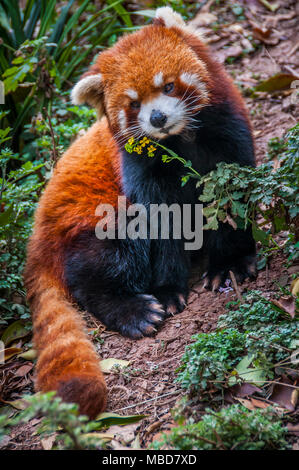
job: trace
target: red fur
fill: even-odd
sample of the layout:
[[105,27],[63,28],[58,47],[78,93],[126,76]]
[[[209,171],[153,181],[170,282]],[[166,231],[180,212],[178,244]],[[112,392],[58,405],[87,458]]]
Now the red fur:
[[[104,105],[109,121],[105,118],[98,122],[82,137],[75,141],[58,163],[53,175],[41,199],[36,213],[34,232],[28,247],[28,257],[25,275],[25,281],[32,310],[34,326],[34,342],[38,351],[37,378],[37,390],[57,390],[64,400],[79,402],[81,412],[93,417],[106,406],[106,389],[98,358],[91,343],[84,334],[84,324],[77,310],[72,304],[64,282],[64,257],[66,248],[79,233],[88,229],[93,230],[98,220],[94,213],[99,203],[109,203],[115,206],[121,192],[121,174],[119,152],[112,134],[119,131],[118,112],[124,108],[129,115],[130,98],[124,92],[129,89],[137,90],[139,100],[149,100],[158,92],[153,83],[153,77],[161,71],[166,80],[172,81],[183,72],[196,73],[207,88],[209,97],[203,104],[221,103],[229,98],[239,113],[247,118],[242,98],[221,65],[214,62],[208,49],[196,36],[179,28],[165,28],[163,20],[157,20],[154,25],[148,26],[133,34],[125,36],[112,48],[100,54],[95,63],[85,75],[101,74],[103,78],[103,93]],[[178,78],[177,94],[183,95],[185,88]]]

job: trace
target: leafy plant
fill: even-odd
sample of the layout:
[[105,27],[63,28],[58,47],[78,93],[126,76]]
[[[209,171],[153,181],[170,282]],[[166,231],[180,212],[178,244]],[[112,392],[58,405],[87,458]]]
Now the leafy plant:
[[95,431],[100,431],[112,425],[125,425],[137,422],[145,417],[142,415],[121,416],[113,413],[103,413],[94,420],[90,420],[87,416],[79,414],[78,405],[73,403],[66,403],[62,402],[60,397],[56,397],[54,392],[49,392],[45,393],[40,393],[30,396],[24,396],[22,400],[24,404],[25,409],[12,418],[6,413],[0,414],[0,444],[2,438],[10,432],[11,428],[21,423],[28,422],[32,419],[37,417],[41,420],[37,432],[42,438],[56,433],[56,449],[72,449],[77,450],[96,449],[100,449],[104,447],[107,440],[111,440],[107,434]]
[[240,405],[232,405],[216,413],[208,409],[199,422],[182,425],[172,429],[168,435],[164,434],[160,442],[155,441],[153,447],[156,449],[164,449],[187,450],[193,449],[204,450],[263,450],[286,449],[290,447],[285,439],[287,430],[283,425],[280,418],[275,411],[270,408],[263,410],[254,410],[250,411]]
[[[0,281],[0,306],[5,312],[7,319],[12,317],[14,310],[21,316],[27,312],[26,308],[21,302],[15,303],[13,297],[14,295],[23,296],[22,278],[22,269],[25,256],[25,248],[27,240],[31,230],[31,217],[35,208],[39,193],[43,183],[43,176],[39,173],[44,164],[36,164],[29,161],[23,163],[22,158],[7,148],[0,149],[0,166],[1,170],[0,187],[0,264],[1,268]],[[8,170],[8,166],[11,161],[18,161],[22,165],[16,170]],[[0,145],[7,141],[7,136],[0,137]]]
[[42,0],[35,2],[31,0],[21,3],[16,0],[4,0],[0,7],[0,33],[3,40],[0,45],[0,74],[4,79],[6,98],[5,107],[11,110],[8,123],[13,129],[14,136],[20,127],[36,109],[41,110],[43,106],[50,106],[49,101],[53,93],[55,86],[60,88],[72,78],[78,67],[82,67],[87,61],[90,54],[100,50],[108,44],[110,37],[133,27],[129,14],[121,4],[121,0],[109,1],[105,7],[97,11],[94,5],[88,0],[81,2],[71,0],[59,8],[55,0]]
[[185,353],[182,359],[182,363],[178,370],[179,374],[177,380],[183,387],[193,392],[194,390],[202,392],[208,389],[228,387],[241,380],[261,384],[272,378],[275,365],[286,360],[292,351],[298,348],[299,336],[299,321],[291,318],[282,310],[271,302],[266,300],[257,290],[247,294],[245,303],[238,305],[238,307],[219,317],[218,331],[207,334],[201,333],[193,337],[194,343],[186,347]]
[[225,381],[228,373],[241,358],[244,351],[245,335],[236,329],[226,329],[228,330],[209,333],[201,333],[193,337],[194,343],[186,347],[184,356],[182,358],[182,364],[177,371],[180,371],[177,379],[181,384],[183,388],[187,388],[191,390],[205,390],[215,384]]
[[129,140],[125,147],[128,152],[136,152],[141,154],[145,145],[150,142],[150,151],[147,147],[147,157],[153,157],[158,146],[168,153],[162,155],[162,161],[166,164],[178,159],[188,171],[182,178],[182,185],[186,184],[190,178],[198,179],[197,186],[200,190],[199,201],[204,204],[203,214],[207,220],[202,229],[211,230],[217,230],[220,223],[228,223],[235,229],[240,228],[244,229],[251,224],[254,238],[263,245],[263,254],[267,256],[273,251],[280,248],[272,236],[283,230],[289,230],[297,243],[299,239],[298,225],[299,211],[299,195],[297,190],[299,179],[299,123],[287,133],[284,141],[278,145],[277,140],[270,142],[270,155],[276,155],[280,150],[279,161],[280,165],[275,171],[272,162],[265,163],[256,168],[240,166],[236,164],[219,163],[216,169],[205,175],[200,175],[192,166],[191,161],[187,161],[161,144],[148,139],[135,142],[133,138]]
[[[24,126],[27,132],[28,147],[24,149],[24,153],[30,158],[29,149],[32,154],[32,149],[38,154],[42,161],[46,163],[50,169],[55,162],[55,158],[53,154],[54,146],[55,145],[58,156],[62,154],[77,136],[81,134],[91,126],[96,119],[96,115],[95,111],[85,106],[72,106],[68,100],[69,97],[67,92],[64,92],[60,99],[54,99],[52,107],[52,114],[50,123],[46,116],[41,113],[37,115],[32,124]],[[35,139],[29,143],[29,139],[33,137]],[[52,130],[55,141],[53,145]],[[52,165],[47,164],[52,160]]]

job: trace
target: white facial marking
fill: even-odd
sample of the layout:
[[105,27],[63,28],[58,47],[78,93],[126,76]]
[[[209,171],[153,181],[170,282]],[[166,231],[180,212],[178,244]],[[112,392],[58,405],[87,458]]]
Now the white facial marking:
[[138,98],[138,94],[135,90],[131,89],[129,89],[125,91],[126,95],[132,99],[135,100],[139,99]]
[[[186,123],[185,115],[186,109],[184,103],[175,97],[167,96],[161,93],[160,95],[149,102],[142,104],[140,110],[138,118],[140,126],[146,135],[150,135],[159,138],[164,138],[168,135],[177,134],[185,127]],[[167,116],[167,121],[163,128],[155,128],[150,122],[151,114],[153,110],[159,110]]]
[[120,110],[118,114],[118,117],[121,130],[124,131],[126,128],[126,117],[125,112],[124,110]]
[[204,82],[200,80],[198,76],[197,75],[192,73],[185,72],[180,75],[180,79],[186,84],[189,86],[194,86],[200,93],[200,97],[203,98],[207,99],[208,97],[208,93],[207,88]]
[[155,87],[159,87],[162,86],[163,82],[163,74],[164,73],[160,72],[155,75],[153,80],[154,84]]

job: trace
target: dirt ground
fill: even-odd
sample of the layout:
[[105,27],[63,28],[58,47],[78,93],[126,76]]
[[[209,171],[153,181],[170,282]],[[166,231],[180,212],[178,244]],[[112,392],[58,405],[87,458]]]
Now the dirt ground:
[[[147,446],[158,432],[168,428],[173,424],[170,411],[184,393],[175,381],[175,371],[179,364],[186,345],[191,342],[191,336],[199,332],[209,332],[215,329],[219,315],[225,311],[225,305],[232,300],[236,300],[236,291],[229,286],[224,292],[213,293],[202,289],[198,268],[194,269],[188,306],[183,313],[167,319],[155,337],[134,341],[122,337],[116,333],[107,331],[93,318],[88,317],[88,325],[92,329],[98,328],[95,344],[101,358],[116,358],[130,361],[129,368],[124,372],[114,372],[106,375],[109,392],[108,410],[121,414],[144,414],[148,416],[138,424],[126,429],[126,435],[131,432],[134,438],[138,433],[141,447]],[[299,4],[294,0],[282,0],[276,1],[281,6],[274,12],[270,11],[259,0],[243,1],[245,19],[239,21],[227,5],[214,7],[212,2],[208,2],[210,9],[204,7],[194,21],[204,29],[214,57],[223,62],[228,60],[227,69],[240,87],[245,90],[278,73],[292,74],[299,81],[299,37],[296,27],[298,23]],[[270,94],[264,92],[253,98],[248,92],[246,100],[251,116],[256,145],[257,162],[261,163],[266,157],[268,139],[282,136],[286,130],[298,122],[298,108],[291,101],[291,89]],[[289,284],[291,275],[296,267],[285,269],[285,258],[281,254],[273,257],[267,269],[260,270],[256,281],[244,283],[240,288],[241,292],[254,289],[260,289],[266,297],[277,291],[277,282],[283,285]],[[11,449],[37,449],[42,448],[39,438],[33,435],[36,422],[14,429],[4,448]],[[32,389],[32,381],[33,369],[26,376],[26,386],[10,387],[10,379],[7,378],[8,389],[12,391],[4,399],[11,400]],[[212,28],[210,23],[215,15],[220,27]],[[20,368],[25,362],[18,360],[14,368]],[[237,56],[236,60],[231,61],[226,58]],[[115,444],[115,448],[121,448],[121,444]],[[255,40],[257,47],[251,47]]]

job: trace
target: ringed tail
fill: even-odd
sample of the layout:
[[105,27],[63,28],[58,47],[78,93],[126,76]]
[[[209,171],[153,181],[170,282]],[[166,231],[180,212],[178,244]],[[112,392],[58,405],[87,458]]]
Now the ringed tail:
[[38,354],[38,359],[36,369],[37,375],[35,387],[37,391],[45,392],[54,390],[66,402],[73,402],[79,404],[79,410],[81,414],[86,414],[92,419],[105,409],[107,392],[103,374],[99,365],[99,358],[91,342],[87,337],[84,331],[86,326],[79,312],[68,299],[64,291],[55,278],[46,273],[31,277],[27,267],[25,277],[27,286],[28,296],[31,305],[34,334],[33,341]]

